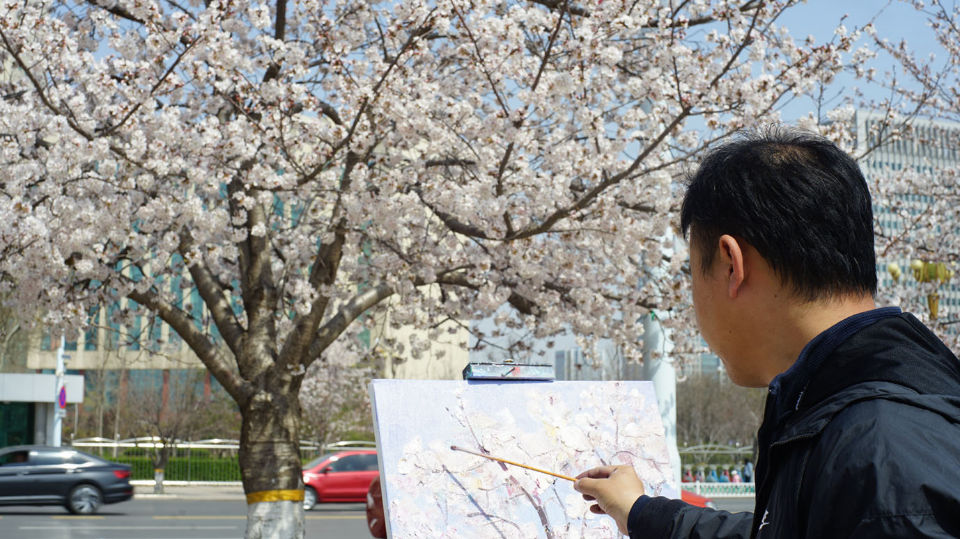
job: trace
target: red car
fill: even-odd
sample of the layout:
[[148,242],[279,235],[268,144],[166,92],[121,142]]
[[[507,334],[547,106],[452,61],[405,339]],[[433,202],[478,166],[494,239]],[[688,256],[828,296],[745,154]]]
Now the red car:
[[378,476],[378,462],[376,450],[345,450],[320,456],[303,467],[303,479],[305,487],[303,506],[305,510],[310,510],[316,503],[329,502],[364,502],[367,498],[367,492],[372,480]]
[[682,501],[695,506],[700,507],[716,508],[712,500],[704,496],[685,490],[681,490],[681,497]]

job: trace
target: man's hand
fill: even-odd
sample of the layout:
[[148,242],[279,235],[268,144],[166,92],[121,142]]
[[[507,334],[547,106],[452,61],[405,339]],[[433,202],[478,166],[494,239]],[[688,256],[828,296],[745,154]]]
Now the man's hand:
[[574,487],[577,491],[582,493],[585,500],[598,502],[589,509],[596,514],[606,514],[614,518],[621,533],[628,534],[627,521],[630,510],[637,499],[644,494],[644,488],[633,467],[629,465],[601,466],[586,471],[578,475]]

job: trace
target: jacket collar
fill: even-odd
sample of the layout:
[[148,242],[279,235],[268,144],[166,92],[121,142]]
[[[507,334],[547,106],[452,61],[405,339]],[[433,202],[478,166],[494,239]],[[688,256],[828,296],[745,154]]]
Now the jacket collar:
[[852,315],[827,329],[807,343],[794,363],[788,370],[774,378],[769,387],[769,399],[773,399],[771,410],[775,425],[801,407],[804,395],[811,380],[834,350],[850,337],[864,328],[882,319],[900,315],[902,311],[899,307],[884,307]]
[[871,400],[880,399],[898,402],[926,410],[938,414],[955,423],[960,422],[960,397],[948,395],[919,394],[912,389],[897,383],[871,381],[858,384],[850,387],[813,407],[803,410],[786,425],[773,445],[780,445],[791,441],[816,435],[826,427],[837,413],[855,403]]
[[[803,351],[817,354],[830,350],[792,373],[796,378],[786,376],[786,383],[778,388],[787,398],[775,399],[772,393],[768,398],[768,412],[779,415],[776,422],[764,420],[764,425],[779,443],[818,433],[841,410],[856,402],[874,399],[894,400],[937,413],[955,422],[960,416],[960,363],[950,350],[918,320],[908,313],[890,315],[877,312],[881,316],[865,324],[861,320],[858,328],[831,347],[829,340],[837,338],[822,334]],[[807,373],[802,378],[796,373]]]

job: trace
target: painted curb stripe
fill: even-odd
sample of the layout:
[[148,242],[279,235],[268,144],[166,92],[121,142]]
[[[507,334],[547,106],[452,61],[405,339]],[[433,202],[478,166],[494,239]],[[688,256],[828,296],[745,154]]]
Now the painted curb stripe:
[[304,500],[304,491],[300,489],[292,490],[270,490],[254,492],[246,495],[246,500],[248,504],[268,502],[286,501],[301,502]]

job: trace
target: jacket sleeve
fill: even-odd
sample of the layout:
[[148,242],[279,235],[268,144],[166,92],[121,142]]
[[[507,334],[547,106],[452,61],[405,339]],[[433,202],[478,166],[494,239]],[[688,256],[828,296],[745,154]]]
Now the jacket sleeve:
[[710,538],[721,539],[749,539],[753,517],[752,513],[733,513],[707,508],[696,507],[682,501],[661,497],[643,497],[634,504],[640,504],[637,511],[631,511],[628,526],[631,539],[644,539],[679,538],[702,539]]

